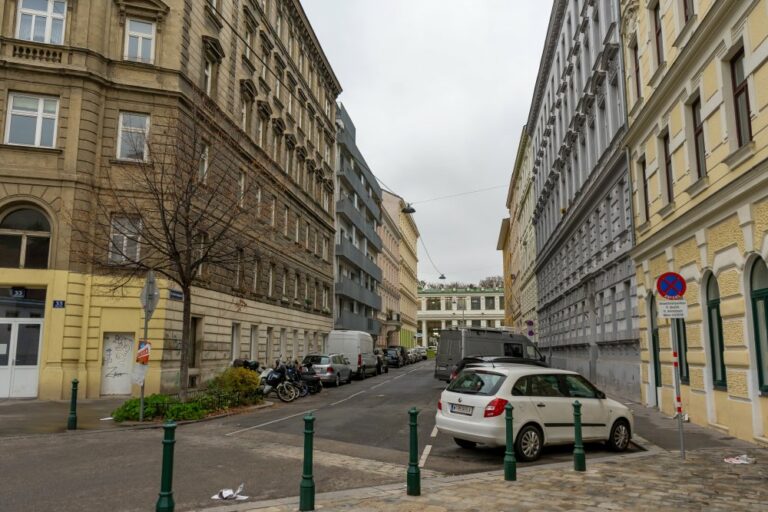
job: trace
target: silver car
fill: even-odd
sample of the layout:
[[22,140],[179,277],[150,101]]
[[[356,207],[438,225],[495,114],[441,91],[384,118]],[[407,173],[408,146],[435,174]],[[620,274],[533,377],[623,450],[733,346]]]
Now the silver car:
[[303,365],[311,364],[314,370],[324,384],[335,384],[337,387],[343,383],[350,383],[352,379],[353,371],[349,362],[342,354],[310,354],[305,356],[302,362]]

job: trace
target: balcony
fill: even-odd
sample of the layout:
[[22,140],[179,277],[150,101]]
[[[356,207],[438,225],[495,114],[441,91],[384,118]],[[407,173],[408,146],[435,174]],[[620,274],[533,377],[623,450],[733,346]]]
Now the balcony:
[[363,213],[355,208],[352,202],[349,198],[343,198],[337,202],[337,214],[341,214],[347,217],[350,221],[379,252],[382,248],[382,241],[380,237],[376,232],[372,225],[368,224],[365,220]]
[[379,334],[381,330],[381,325],[378,320],[348,311],[341,311],[340,316],[336,319],[334,327],[336,329],[343,329],[360,331],[364,331],[373,334]]
[[335,286],[335,291],[336,295],[344,296],[377,310],[381,310],[381,297],[351,279],[344,277],[340,277],[340,279]]
[[336,244],[336,255],[339,257],[343,257],[374,278],[377,282],[382,282],[382,271],[376,264],[367,257],[348,240],[344,239],[338,244]]
[[362,183],[349,165],[347,161],[345,161],[341,168],[340,175],[343,180],[349,185],[362,200],[365,205],[376,219],[380,219],[381,215],[380,207],[376,203],[373,197],[369,196]]

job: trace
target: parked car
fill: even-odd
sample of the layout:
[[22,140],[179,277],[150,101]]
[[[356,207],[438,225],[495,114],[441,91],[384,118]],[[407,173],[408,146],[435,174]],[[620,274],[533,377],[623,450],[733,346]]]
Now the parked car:
[[563,370],[500,363],[492,367],[477,367],[464,369],[441,395],[436,416],[436,425],[439,431],[453,437],[461,448],[473,448],[479,443],[495,446],[504,446],[506,438],[504,409],[508,402],[514,406],[513,437],[518,458],[524,462],[539,459],[543,446],[574,443],[573,403],[578,399],[582,405],[582,435],[584,441],[605,441],[612,450],[625,451],[630,443],[633,427],[633,415],[630,409],[618,402],[608,398],[585,378],[577,373]]
[[427,348],[422,346],[418,346],[413,349],[417,354],[419,356],[419,360],[426,360],[427,358]]
[[459,363],[463,358],[470,356],[497,356],[521,358],[533,362],[545,362],[545,357],[539,353],[534,343],[526,336],[499,329],[471,327],[473,328],[453,328],[440,331],[440,341],[435,361],[435,378],[449,382],[452,374]]
[[388,359],[385,354],[385,349],[375,348],[374,353],[377,357],[378,361],[377,368],[377,373],[380,374],[384,373],[388,373],[389,366],[388,363]]
[[529,365],[545,367],[549,367],[546,363],[538,360],[532,360],[524,358],[499,356],[469,356],[462,359],[453,369],[449,378],[449,382],[454,380],[459,373],[465,368],[483,366],[489,366],[493,367],[496,364],[503,363]]
[[388,349],[393,349],[397,351],[400,361],[401,361],[400,366],[403,366],[409,364],[409,359],[407,354],[407,350],[404,347],[400,346],[389,346]]
[[374,343],[371,335],[363,331],[341,330],[334,330],[329,333],[326,345],[326,351],[343,354],[352,364],[352,367],[356,377],[363,379],[369,375],[376,375],[377,359],[373,353],[373,347]]
[[334,384],[338,387],[343,383],[350,383],[352,379],[353,371],[344,355],[340,354],[309,354],[302,360],[302,365],[311,364],[316,373],[324,384]]
[[409,364],[412,364],[420,361],[421,357],[419,353],[417,352],[415,348],[412,348],[407,351],[408,358],[409,362]]
[[387,359],[388,367],[400,368],[405,364],[400,351],[396,348],[387,348],[384,352],[384,354]]

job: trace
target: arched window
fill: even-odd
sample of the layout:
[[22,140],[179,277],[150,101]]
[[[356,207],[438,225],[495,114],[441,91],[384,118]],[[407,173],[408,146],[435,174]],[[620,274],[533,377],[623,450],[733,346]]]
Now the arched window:
[[43,213],[36,209],[25,207],[12,210],[0,216],[0,267],[43,269],[48,268],[50,239],[50,224],[47,218]]
[[755,326],[755,345],[759,384],[761,392],[768,392],[768,267],[763,259],[759,259],[754,262],[752,267],[750,287],[751,291],[752,303]]
[[727,388],[726,372],[724,360],[724,345],[722,323],[722,319],[720,311],[720,302],[719,287],[716,278],[710,274],[707,283],[707,311],[709,322],[709,336],[710,342],[713,383],[715,387],[723,388]]

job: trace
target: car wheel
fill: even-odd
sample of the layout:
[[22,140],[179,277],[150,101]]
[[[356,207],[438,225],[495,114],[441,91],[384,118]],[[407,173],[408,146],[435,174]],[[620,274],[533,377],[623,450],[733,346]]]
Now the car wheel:
[[341,381],[340,374],[337,373],[336,376],[335,383],[335,387],[339,387],[341,385]]
[[610,436],[607,442],[609,448],[613,451],[625,451],[628,447],[631,436],[630,428],[628,422],[624,419],[618,419],[613,425],[611,429]]
[[352,382],[352,372],[350,369],[346,383],[349,384],[353,383]]
[[385,367],[384,372],[384,373],[388,373],[389,368],[387,367],[389,366]]
[[366,368],[364,367],[362,367],[360,374],[360,376],[361,380],[365,380],[367,376],[366,372]]
[[533,425],[527,425],[519,431],[515,445],[516,452],[520,460],[526,462],[535,461],[540,457],[543,445],[543,437],[539,428]]
[[454,440],[456,444],[462,448],[467,449],[471,449],[476,448],[477,444],[476,442],[458,438],[454,437]]

